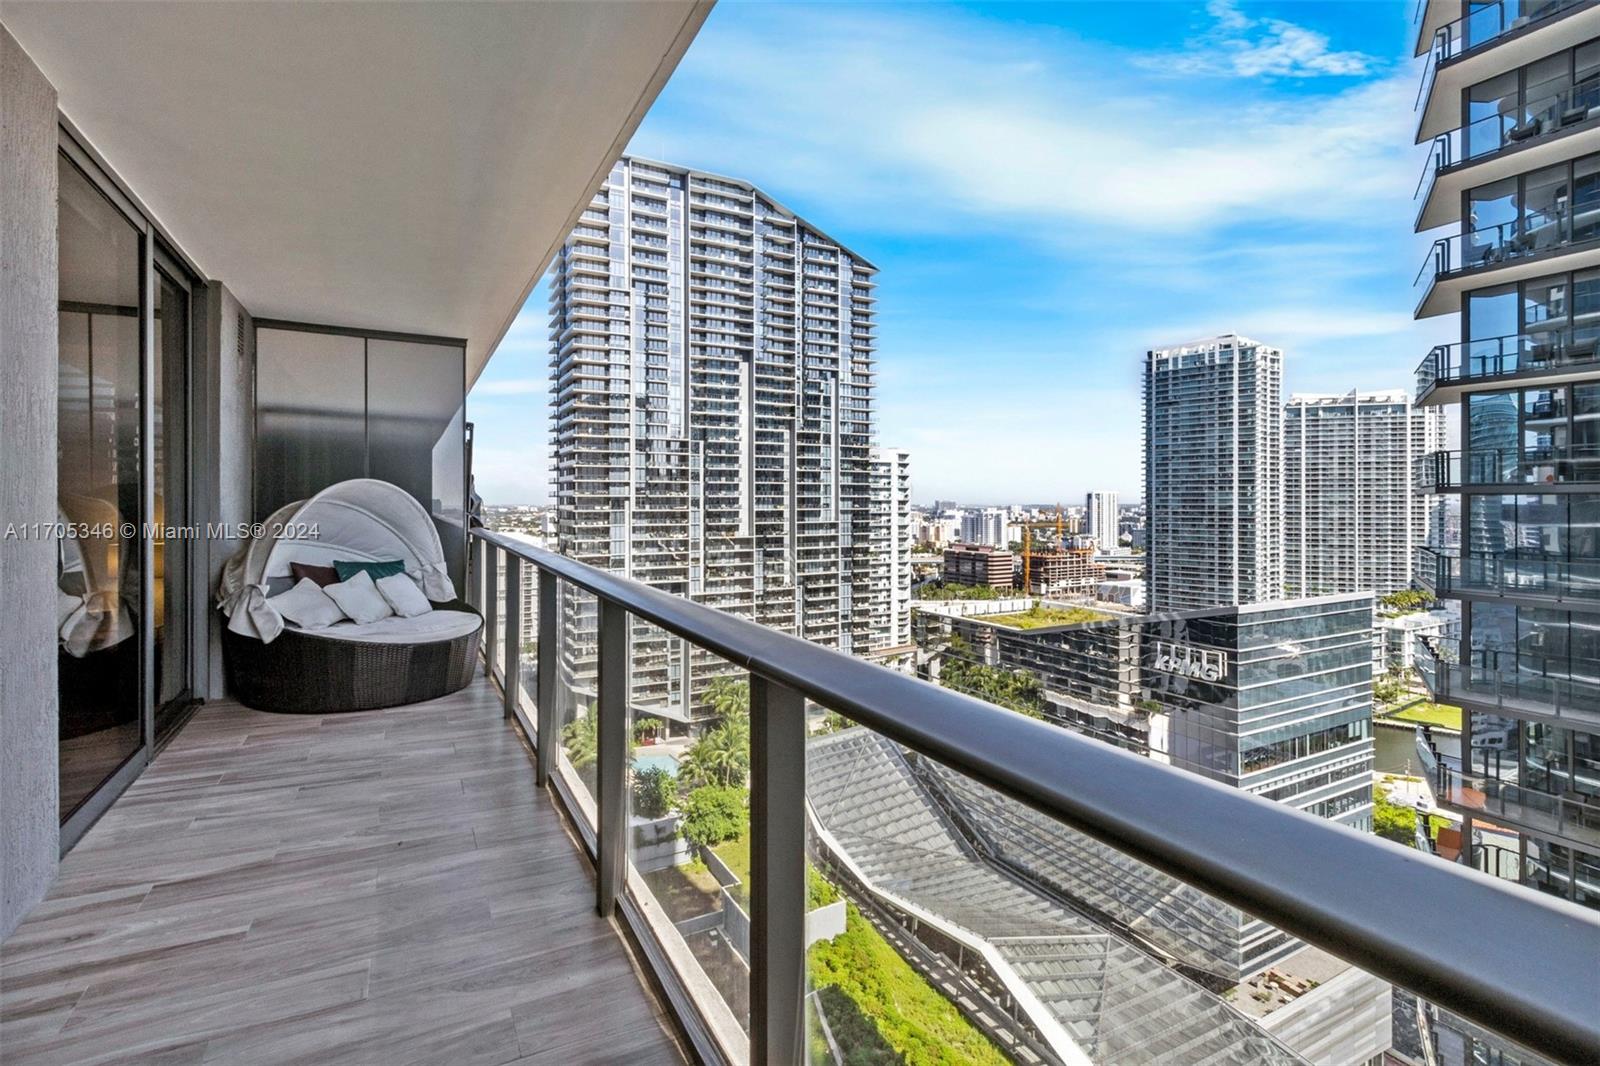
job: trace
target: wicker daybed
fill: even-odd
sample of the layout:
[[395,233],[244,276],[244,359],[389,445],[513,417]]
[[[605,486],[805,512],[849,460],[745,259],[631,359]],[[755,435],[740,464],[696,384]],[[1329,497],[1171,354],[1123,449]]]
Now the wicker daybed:
[[[283,507],[263,524],[263,535],[248,542],[225,566],[219,591],[220,608],[227,617],[222,646],[230,694],[246,705],[261,710],[296,713],[330,713],[381,708],[436,698],[464,688],[472,678],[483,622],[480,614],[456,597],[433,519],[411,495],[389,483],[369,478],[336,483],[309,499]],[[398,559],[434,608],[413,618],[393,616],[362,624],[345,621],[320,629],[301,629],[286,621],[269,600],[293,585],[291,563],[325,567],[336,561],[378,562]]]

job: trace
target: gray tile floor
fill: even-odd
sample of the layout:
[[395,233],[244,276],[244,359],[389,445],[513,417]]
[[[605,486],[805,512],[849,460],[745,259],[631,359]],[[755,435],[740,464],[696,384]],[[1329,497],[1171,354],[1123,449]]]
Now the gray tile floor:
[[221,702],[206,706],[64,861],[54,889],[0,950],[0,1060],[7,1064],[138,1062],[183,1063],[679,1063],[683,1060],[614,928],[593,914],[593,878],[546,796],[534,788],[528,755],[502,718],[498,694],[482,680],[455,696],[414,706],[348,715],[280,717]]

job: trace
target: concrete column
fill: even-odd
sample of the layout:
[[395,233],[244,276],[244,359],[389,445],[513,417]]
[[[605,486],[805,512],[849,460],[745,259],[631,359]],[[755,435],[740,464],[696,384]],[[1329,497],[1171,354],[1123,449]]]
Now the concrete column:
[[[57,517],[56,490],[58,320],[57,167],[57,94],[15,39],[0,25],[0,225],[0,448],[4,457],[4,476],[0,478],[0,534],[9,526],[53,522]],[[57,545],[49,539],[7,537],[0,541],[0,603],[5,617],[0,629],[0,937],[7,936],[42,897],[55,877],[59,852],[58,713],[55,618]]]

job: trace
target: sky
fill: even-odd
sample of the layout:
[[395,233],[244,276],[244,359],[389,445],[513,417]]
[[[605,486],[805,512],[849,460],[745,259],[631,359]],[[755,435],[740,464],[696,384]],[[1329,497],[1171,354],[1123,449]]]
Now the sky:
[[[1129,502],[1141,498],[1140,372],[1147,348],[1232,331],[1285,350],[1285,393],[1410,388],[1415,367],[1450,322],[1412,322],[1413,279],[1431,240],[1411,233],[1425,150],[1412,145],[1420,64],[1409,57],[1411,3],[1119,2],[971,4],[763,4],[721,0],[630,142],[629,153],[746,179],[879,268],[878,442],[911,450],[914,501],[1081,503],[1087,490],[1115,489]],[[549,484],[547,293],[541,282],[470,395],[478,489],[488,503],[544,503]]]

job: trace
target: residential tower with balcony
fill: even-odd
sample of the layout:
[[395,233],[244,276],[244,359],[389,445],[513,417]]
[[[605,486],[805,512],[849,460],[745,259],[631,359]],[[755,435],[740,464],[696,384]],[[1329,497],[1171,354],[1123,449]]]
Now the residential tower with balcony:
[[[1439,800],[1464,817],[1462,860],[1592,907],[1600,907],[1600,5],[1553,0],[1543,4],[1425,4],[1420,10],[1416,53],[1427,57],[1415,140],[1433,146],[1420,188],[1417,231],[1439,233],[1418,276],[1418,319],[1455,316],[1457,336],[1429,352],[1418,369],[1417,406],[1446,409],[1458,426],[1460,447],[1423,457],[1417,471],[1419,489],[1458,507],[1459,528],[1425,550],[1419,578],[1441,596],[1462,603],[1460,640],[1427,639],[1417,661],[1435,699],[1464,708],[1461,759],[1439,761],[1424,740],[1421,752],[1435,774]],[[1474,828],[1508,829],[1518,842],[1514,854],[1483,843]]]

